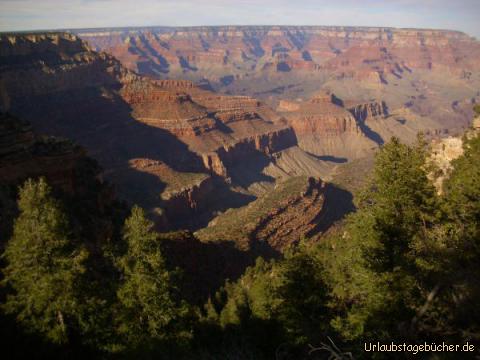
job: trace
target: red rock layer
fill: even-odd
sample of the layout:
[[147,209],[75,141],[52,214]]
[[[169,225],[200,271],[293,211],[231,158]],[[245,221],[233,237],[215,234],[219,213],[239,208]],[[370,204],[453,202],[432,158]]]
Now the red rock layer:
[[346,133],[351,133],[360,134],[361,130],[352,114],[342,107],[333,103],[330,94],[323,93],[305,102],[284,102],[279,105],[279,110],[288,109],[285,114],[288,119],[290,124],[298,136],[307,135],[317,135],[321,137],[326,137],[337,136]]
[[320,220],[323,216],[325,211],[324,205],[325,201],[326,182],[311,177],[296,177],[279,184],[267,194],[244,207],[237,209],[233,209],[226,213],[222,214],[211,222],[209,226],[195,233],[202,241],[217,241],[221,239],[234,241],[237,247],[244,250],[252,250],[256,253],[269,248],[280,252],[290,246],[299,242],[302,237],[308,236],[318,233],[318,229],[322,225]]
[[[35,130],[75,139],[100,161],[105,170],[105,175],[118,185],[119,194],[130,202],[139,204],[152,212],[163,206],[172,214],[183,213],[184,219],[192,216],[190,210],[199,208],[195,199],[214,197],[207,179],[199,185],[195,176],[187,177],[186,185],[169,200],[160,199],[160,195],[172,186],[162,167],[143,171],[131,164],[131,160],[142,159],[165,164],[177,174],[214,175],[229,177],[229,167],[248,164],[252,155],[269,154],[296,145],[295,135],[290,127],[282,122],[272,109],[253,98],[221,96],[201,89],[186,81],[155,81],[138,75],[126,69],[113,56],[95,52],[80,39],[70,34],[38,34],[0,35],[0,66],[1,108],[23,116],[33,123]],[[69,165],[67,154],[63,154],[67,170]]]
[[[298,26],[233,26],[225,27],[157,28],[108,30],[92,32],[88,30],[76,31],[80,36],[97,48],[110,52],[133,70],[160,77],[168,74],[209,69],[219,79],[224,75],[243,74],[269,69],[280,72],[295,70],[313,72],[325,70],[336,72],[339,76],[381,80],[387,75],[399,76],[403,73],[418,69],[447,71],[459,74],[466,70],[479,69],[480,43],[463,33],[454,31],[358,27]],[[259,68],[260,58],[263,65]]]

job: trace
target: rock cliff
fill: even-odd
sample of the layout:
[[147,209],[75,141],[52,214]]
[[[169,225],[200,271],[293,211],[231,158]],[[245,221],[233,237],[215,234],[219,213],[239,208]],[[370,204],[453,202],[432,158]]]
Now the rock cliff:
[[357,121],[363,122],[374,119],[388,116],[388,108],[385,102],[372,101],[372,102],[358,104],[352,105],[346,105],[350,111]]
[[[252,199],[252,194],[231,192],[230,187],[236,186],[230,175],[230,169],[251,165],[256,157],[263,156],[266,163],[257,164],[266,167],[273,159],[273,154],[297,145],[296,136],[285,120],[263,102],[251,97],[219,95],[183,80],[153,80],[139,75],[127,69],[111,55],[96,52],[76,36],[66,33],[0,35],[0,84],[2,92],[2,107],[30,121],[37,131],[73,139],[86,148],[89,153],[100,161],[106,178],[117,185],[119,195],[130,202],[142,205],[162,224],[169,224],[175,227],[194,227],[192,218],[200,219],[196,226],[205,221],[217,211],[224,211],[227,206],[243,205]],[[176,177],[182,177],[182,187],[178,189]]]
[[463,33],[454,31],[360,27],[304,26],[229,26],[225,27],[207,27],[124,29],[107,30],[103,31],[79,30],[75,32],[96,48],[109,51],[134,70],[155,75],[174,74],[185,71],[192,73],[208,69],[215,71],[224,82],[234,79],[234,74],[246,75],[252,67],[271,69],[276,72],[332,70],[343,76],[351,76],[365,79],[376,73],[379,82],[384,76],[397,75],[416,69],[443,69],[459,73],[460,68],[470,70],[479,68],[469,55],[480,56],[480,46],[474,39]]
[[[0,113],[0,185],[18,185],[29,178],[45,177],[50,184],[61,189],[65,192],[72,194],[84,191],[80,179],[76,179],[76,174],[83,171],[91,174],[91,169],[81,169],[87,165],[85,151],[67,140],[35,135],[29,123],[5,113]],[[98,173],[99,169],[94,167],[94,172]]]
[[296,133],[299,142],[299,146],[306,151],[318,156],[325,156],[335,158],[339,158],[337,161],[344,161],[340,158],[348,159],[355,159],[365,156],[378,146],[373,140],[368,138],[367,134],[362,129],[362,122],[358,119],[342,106],[335,103],[337,98],[331,93],[322,92],[307,101],[283,101],[276,110],[284,112],[282,112]]
[[[185,78],[208,85],[216,90],[239,95],[255,96],[276,107],[281,100],[310,99],[320,88],[332,91],[342,98],[351,100],[356,104],[366,103],[375,98],[379,104],[386,102],[392,111],[406,107],[413,112],[412,122],[421,117],[427,120],[429,128],[437,127],[459,132],[468,125],[470,115],[457,107],[477,95],[475,90],[480,86],[480,42],[458,31],[359,27],[310,26],[221,26],[217,27],[173,27],[94,30],[79,30],[73,31],[99,50],[104,50],[112,54],[129,68],[156,79]],[[406,131],[395,129],[394,133],[402,133],[406,138],[413,129],[426,128],[421,124],[414,124]]]
[[62,199],[69,218],[73,226],[76,238],[80,239],[93,248],[105,241],[111,241],[118,232],[117,224],[122,221],[126,211],[125,207],[117,201],[112,186],[102,180],[101,169],[95,161],[87,156],[85,150],[68,140],[37,135],[28,122],[4,113],[0,113],[0,229],[0,248],[12,233],[14,219],[18,214],[16,202],[19,188],[26,179],[43,177],[52,188],[54,196]]

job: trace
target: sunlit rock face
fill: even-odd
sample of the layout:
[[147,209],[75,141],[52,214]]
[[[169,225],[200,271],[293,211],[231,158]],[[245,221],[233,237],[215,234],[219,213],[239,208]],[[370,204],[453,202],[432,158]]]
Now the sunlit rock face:
[[88,30],[75,31],[79,36],[89,42],[94,48],[108,51],[130,68],[143,73],[161,76],[165,74],[198,73],[205,75],[209,72],[226,82],[234,82],[236,78],[267,69],[277,72],[301,71],[316,72],[327,69],[343,76],[349,76],[381,82],[383,77],[392,74],[399,76],[403,73],[418,69],[441,69],[460,74],[464,70],[480,69],[475,59],[480,55],[480,46],[474,39],[463,33],[455,31],[354,27],[304,26],[230,26],[226,27],[198,27],[176,28],[163,27],[142,29]]

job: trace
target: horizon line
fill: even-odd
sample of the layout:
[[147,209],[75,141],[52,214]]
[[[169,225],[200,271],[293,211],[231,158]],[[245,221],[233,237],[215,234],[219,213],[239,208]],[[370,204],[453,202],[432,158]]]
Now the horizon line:
[[264,25],[241,25],[243,24],[227,25],[221,25],[140,25],[115,26],[95,27],[54,28],[44,29],[35,29],[13,30],[0,31],[0,34],[12,34],[21,33],[26,34],[30,33],[34,34],[39,33],[51,33],[76,32],[90,30],[123,30],[134,29],[138,30],[143,29],[179,29],[177,28],[186,29],[217,28],[270,28],[274,27],[313,28],[349,28],[353,29],[400,30],[429,31],[454,32],[464,34],[476,39],[477,37],[470,34],[464,31],[455,29],[441,28],[413,27],[376,26],[354,25],[290,25],[286,24]]

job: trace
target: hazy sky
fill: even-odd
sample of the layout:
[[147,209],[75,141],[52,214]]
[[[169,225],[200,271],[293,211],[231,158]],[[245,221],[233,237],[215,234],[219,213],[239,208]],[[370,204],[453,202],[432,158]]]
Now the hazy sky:
[[218,25],[268,25],[272,24],[287,25],[348,25],[439,28],[461,30],[480,39],[480,0],[0,0],[0,31],[44,29],[99,27],[168,25],[173,26]]

